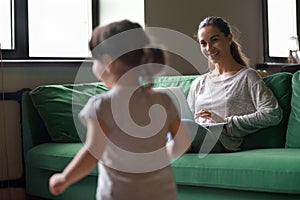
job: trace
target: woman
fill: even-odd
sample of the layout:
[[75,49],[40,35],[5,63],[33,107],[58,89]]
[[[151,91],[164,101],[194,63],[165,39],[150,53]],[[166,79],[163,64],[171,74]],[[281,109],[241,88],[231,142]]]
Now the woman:
[[[188,102],[191,109],[195,116],[196,121],[200,124],[207,123],[224,123],[224,127],[220,130],[220,134],[213,133],[218,139],[210,146],[213,147],[212,152],[220,152],[237,151],[245,136],[266,127],[277,125],[281,120],[282,116],[282,112],[276,99],[269,88],[265,84],[262,79],[255,70],[249,67],[248,60],[242,52],[240,46],[234,39],[229,24],[223,18],[211,16],[206,18],[200,23],[197,35],[203,55],[209,60],[209,72],[198,77],[192,84],[188,97]],[[205,131],[198,131],[196,140],[201,140],[198,145],[202,143],[204,138],[207,137]],[[198,149],[192,148],[191,151],[198,151]]]

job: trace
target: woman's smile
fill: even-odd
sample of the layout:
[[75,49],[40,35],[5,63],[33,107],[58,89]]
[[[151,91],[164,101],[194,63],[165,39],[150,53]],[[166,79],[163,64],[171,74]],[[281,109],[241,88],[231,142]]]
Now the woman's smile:
[[208,59],[213,60],[214,60],[218,57],[219,53],[220,52],[217,51],[209,53],[207,52],[206,54]]

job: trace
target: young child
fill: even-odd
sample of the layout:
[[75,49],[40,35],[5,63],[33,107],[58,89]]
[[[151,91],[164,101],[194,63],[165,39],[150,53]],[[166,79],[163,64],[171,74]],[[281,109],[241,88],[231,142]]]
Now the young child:
[[[161,66],[166,63],[163,51],[157,48],[151,48],[149,39],[139,24],[124,20],[94,29],[89,45],[94,59],[93,74],[110,89],[108,92],[97,95],[91,98],[79,114],[80,118],[87,128],[86,139],[84,146],[65,169],[62,173],[55,174],[50,178],[49,185],[51,193],[55,195],[61,194],[67,187],[85,176],[98,164],[99,172],[97,194],[97,200],[147,199],[151,200],[155,199],[176,200],[176,185],[170,168],[170,158],[176,158],[183,154],[189,147],[189,138],[185,128],[181,123],[175,107],[168,95],[151,89],[151,77],[159,72]],[[169,131],[173,139],[166,144],[166,138]]]

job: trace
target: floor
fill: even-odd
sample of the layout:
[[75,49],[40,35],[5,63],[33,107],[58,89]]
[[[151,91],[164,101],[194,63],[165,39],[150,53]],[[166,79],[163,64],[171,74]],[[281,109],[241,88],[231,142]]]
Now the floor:
[[32,196],[26,195],[26,200],[50,200],[48,199],[43,198]]

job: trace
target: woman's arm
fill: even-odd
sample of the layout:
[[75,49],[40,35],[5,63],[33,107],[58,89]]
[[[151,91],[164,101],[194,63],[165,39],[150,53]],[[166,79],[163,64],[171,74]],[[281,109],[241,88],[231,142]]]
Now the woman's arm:
[[[51,193],[55,195],[61,194],[68,186],[79,180],[88,174],[97,164],[99,159],[100,159],[106,144],[106,139],[105,135],[103,131],[100,127],[99,122],[95,119],[88,118],[86,121],[87,127],[87,133],[85,146],[79,151],[73,159],[64,170],[62,173],[55,174],[50,178],[49,185]],[[102,123],[101,126],[102,128]]]
[[227,128],[228,134],[239,133],[237,134],[244,135],[249,134],[257,131],[260,129],[279,124],[282,118],[282,111],[279,105],[277,100],[272,92],[262,80],[258,81],[249,88],[251,95],[252,102],[256,109],[256,112],[238,116],[234,115],[227,118],[228,123]]

